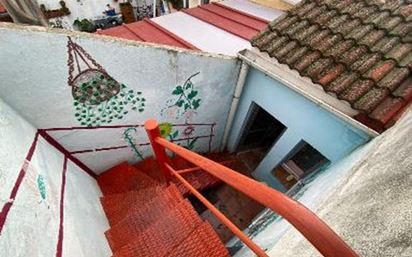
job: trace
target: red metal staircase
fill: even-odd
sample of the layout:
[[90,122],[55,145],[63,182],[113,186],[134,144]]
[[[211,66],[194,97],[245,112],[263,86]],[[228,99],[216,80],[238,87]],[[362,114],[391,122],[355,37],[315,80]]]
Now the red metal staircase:
[[[269,257],[264,251],[249,238],[231,221],[202,195],[199,191],[221,182],[225,183],[264,206],[276,212],[292,224],[322,255],[330,257],[358,257],[357,253],[346,244],[337,234],[312,212],[291,198],[231,169],[222,165],[227,162],[218,163],[161,138],[157,121],[149,120],[144,124],[157,160],[150,158],[140,163],[134,167],[124,163],[113,168],[98,177],[98,182],[104,195],[101,200],[111,228],[105,233],[107,239],[113,251],[113,257],[160,257],[164,256],[181,257],[221,257],[230,256],[228,252],[208,222],[202,222],[190,202],[183,197],[191,193],[200,200],[215,216],[219,221],[225,225],[259,257]],[[173,160],[167,156],[166,148],[178,157]]]
[[[228,252],[208,222],[203,222],[189,201],[182,196],[190,192],[177,180],[167,185],[156,162],[153,158],[149,158],[134,166],[123,163],[105,172],[97,179],[104,196],[100,199],[111,227],[105,234],[113,253],[113,257],[131,257],[140,256],[144,257],[179,256],[229,256]],[[195,171],[187,174],[187,179],[193,183],[198,190],[202,190],[208,187],[216,185],[219,181],[210,175],[200,171]],[[179,157],[172,160],[174,166],[183,169],[191,169],[188,163]]]

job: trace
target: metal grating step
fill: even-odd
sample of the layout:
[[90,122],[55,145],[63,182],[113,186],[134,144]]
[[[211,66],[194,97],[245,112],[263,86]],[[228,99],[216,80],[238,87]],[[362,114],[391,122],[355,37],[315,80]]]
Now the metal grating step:
[[180,203],[164,217],[159,217],[159,219],[149,227],[143,231],[135,231],[134,235],[132,233],[121,235],[117,235],[116,240],[112,241],[113,245],[111,245],[113,250],[116,254],[113,256],[136,256],[155,257],[164,256],[184,239],[198,226],[202,223],[200,218],[188,200],[185,200]]

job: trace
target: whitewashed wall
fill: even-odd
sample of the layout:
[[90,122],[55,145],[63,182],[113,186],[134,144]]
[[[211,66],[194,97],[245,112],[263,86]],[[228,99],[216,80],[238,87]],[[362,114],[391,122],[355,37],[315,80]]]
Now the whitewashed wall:
[[[111,123],[102,125],[143,124],[145,120],[154,118],[161,122],[182,123],[188,121],[192,123],[216,123],[212,147],[212,151],[219,148],[239,69],[238,62],[232,58],[139,43],[86,34],[80,36],[72,36],[73,41],[83,47],[111,76],[131,90],[140,91],[146,100],[146,106],[144,112],[131,111],[121,119],[115,120]],[[1,75],[0,96],[37,128],[66,127],[83,126],[75,117],[76,112],[70,87],[68,85],[68,69],[67,36],[62,30],[57,33],[45,33],[33,28],[29,31],[13,25],[0,25],[0,36],[8,40],[0,40],[0,65]],[[70,151],[125,145],[122,135],[124,130],[91,130],[56,132],[50,134]],[[167,108],[168,103],[177,101],[176,95],[171,94],[177,85],[182,85],[188,77],[199,72],[199,74],[191,79],[198,92],[197,98],[201,99],[199,108],[194,112],[179,116],[172,114],[178,107]],[[136,161],[130,148],[110,151],[77,155],[76,156],[96,172],[101,172],[112,166],[125,160]],[[209,151],[209,139],[199,139],[193,150],[200,152]],[[136,143],[149,142],[143,129],[139,127],[137,134],[133,134]],[[210,135],[210,127],[196,127],[192,136]],[[138,148],[145,157],[152,154],[149,146]],[[183,127],[178,134],[183,134]]]
[[[122,0],[116,2],[113,0],[64,0],[68,9],[69,9],[71,13],[70,15],[61,17],[63,22],[64,28],[71,29],[74,21],[77,19],[91,19],[93,20],[101,16],[104,16],[103,12],[106,10],[106,5],[109,4],[116,9],[116,12],[120,12],[119,3],[124,1]],[[44,4],[47,10],[61,9],[61,6],[59,0],[37,0],[38,4]],[[146,0],[133,0],[131,5],[135,6],[145,4],[150,4],[154,1]],[[56,19],[51,19],[51,22],[55,22]]]
[[[77,19],[81,20],[84,19],[94,19],[99,16],[103,16],[102,12],[106,10],[106,5],[109,4],[116,8],[117,13],[120,11],[119,6],[119,2],[115,2],[112,0],[64,0],[68,9],[70,10],[71,14],[67,16],[64,16],[58,19],[62,19],[64,28],[70,29],[73,28],[73,22]],[[37,0],[38,4],[44,4],[47,10],[51,10],[60,9],[61,6],[58,0]],[[55,22],[56,19],[51,19],[51,22]]]
[[[3,228],[0,238],[0,256],[56,256],[60,219],[60,202],[64,156],[40,137],[33,157],[26,167],[26,174],[20,186]],[[64,201],[64,225],[63,256],[96,257],[103,257],[110,256],[111,252],[104,237],[104,231],[108,229],[108,224],[99,201],[101,193],[95,180],[78,167],[69,161],[66,176],[66,187]],[[0,99],[0,211],[6,202],[10,202],[9,196],[15,184],[37,130]],[[44,193],[42,198],[38,181],[40,175],[43,179]]]

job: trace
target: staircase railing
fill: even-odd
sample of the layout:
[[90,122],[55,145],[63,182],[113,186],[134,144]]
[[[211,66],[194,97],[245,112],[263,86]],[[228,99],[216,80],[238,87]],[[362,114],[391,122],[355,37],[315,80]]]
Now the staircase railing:
[[166,153],[166,148],[179,156],[234,188],[266,207],[277,213],[293,225],[323,256],[332,257],[354,257],[359,255],[344,242],[331,228],[312,212],[300,203],[289,197],[273,189],[243,175],[231,169],[202,156],[168,141],[162,138],[160,132],[157,122],[154,120],[148,120],[145,124],[145,128],[147,132],[159,165],[163,173],[166,182],[170,183],[173,175],[195,196],[224,224],[259,257],[268,257],[268,255],[238,228],[222,213],[183,178],[179,172],[175,170],[169,165],[170,160]]

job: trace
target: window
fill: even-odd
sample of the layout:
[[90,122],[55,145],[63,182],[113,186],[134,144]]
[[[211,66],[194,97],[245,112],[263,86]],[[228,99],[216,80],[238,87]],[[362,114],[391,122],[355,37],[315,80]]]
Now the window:
[[327,158],[322,155],[322,154],[309,144],[304,141],[302,141],[297,147],[292,157],[282,165],[289,171],[299,179],[304,177],[324,166],[330,162]]

